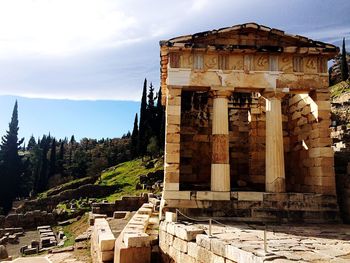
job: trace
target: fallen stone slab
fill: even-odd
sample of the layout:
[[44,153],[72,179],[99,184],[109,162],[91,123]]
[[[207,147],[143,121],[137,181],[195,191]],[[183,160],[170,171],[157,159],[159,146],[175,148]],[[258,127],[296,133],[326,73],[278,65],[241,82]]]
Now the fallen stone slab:
[[38,248],[26,248],[25,250],[24,248],[23,254],[26,255],[33,255],[38,253]]
[[21,227],[17,227],[15,228],[4,228],[4,232],[7,233],[11,234],[10,235],[15,233],[18,232],[24,232],[24,229]]
[[130,213],[129,211],[115,211],[113,214],[113,218],[116,219],[122,219],[128,216]]
[[75,238],[75,242],[80,242],[85,241],[89,239],[90,239],[90,234],[86,233],[84,233],[80,235]]
[[51,226],[47,225],[43,226],[38,226],[37,229],[38,231],[44,229],[51,229]]
[[58,233],[58,237],[59,239],[63,239],[65,235],[63,231],[59,231]]
[[6,236],[2,236],[4,237],[0,238],[0,245],[5,245],[7,243],[8,237]]
[[10,235],[8,238],[8,243],[13,244],[17,244],[18,242],[18,237],[15,235]]
[[58,253],[69,252],[74,250],[74,246],[68,246],[64,248],[53,249],[49,250],[49,253],[55,254]]

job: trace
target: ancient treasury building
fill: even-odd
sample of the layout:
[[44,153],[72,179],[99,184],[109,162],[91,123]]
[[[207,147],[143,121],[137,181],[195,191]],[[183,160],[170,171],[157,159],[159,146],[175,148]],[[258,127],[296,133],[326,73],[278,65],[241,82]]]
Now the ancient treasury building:
[[330,135],[330,99],[327,64],[340,50],[335,46],[296,35],[289,35],[283,31],[252,23],[229,27],[160,41],[162,102],[166,107],[165,175],[162,202],[163,211],[180,210],[188,215],[218,216],[289,221],[328,222],[338,220],[333,154]]

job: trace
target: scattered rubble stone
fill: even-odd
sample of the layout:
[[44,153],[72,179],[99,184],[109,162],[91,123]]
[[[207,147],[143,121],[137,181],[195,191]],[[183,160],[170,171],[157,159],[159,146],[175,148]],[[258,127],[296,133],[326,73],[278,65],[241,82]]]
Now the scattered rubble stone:
[[1,245],[0,246],[0,260],[7,259],[8,259],[9,255],[8,257],[8,253],[5,246]]

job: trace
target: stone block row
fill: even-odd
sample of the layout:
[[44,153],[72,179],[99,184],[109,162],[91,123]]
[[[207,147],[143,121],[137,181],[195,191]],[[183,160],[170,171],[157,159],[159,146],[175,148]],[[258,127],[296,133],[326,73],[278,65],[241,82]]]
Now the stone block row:
[[247,249],[245,250],[234,244],[230,243],[233,238],[232,233],[225,233],[214,237],[204,234],[203,226],[197,225],[190,226],[178,223],[162,221],[160,225],[159,240],[159,245],[162,252],[170,257],[174,262],[179,263],[232,263],[236,262],[253,263],[268,262],[278,257],[271,254],[267,256],[263,251],[260,251],[253,253],[254,249]]

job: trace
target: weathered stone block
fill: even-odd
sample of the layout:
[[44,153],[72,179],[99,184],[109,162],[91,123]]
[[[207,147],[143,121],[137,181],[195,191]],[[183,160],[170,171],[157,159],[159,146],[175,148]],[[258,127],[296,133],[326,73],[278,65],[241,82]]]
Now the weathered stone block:
[[[210,239],[211,245],[211,250],[213,253],[222,257],[225,257],[225,246],[226,246],[225,242],[221,239],[216,238],[212,238]],[[216,262],[215,260],[214,262]]]
[[177,214],[172,212],[166,212],[165,215],[165,221],[168,222],[177,222]]
[[203,247],[199,246],[198,248],[197,261],[204,263],[213,263],[213,256],[214,254],[209,250]]
[[263,201],[263,192],[238,192],[238,200],[241,201]]
[[211,249],[210,241],[210,237],[204,234],[200,234],[196,236],[196,241],[197,245],[206,249],[209,250]]
[[124,243],[127,248],[132,247],[148,247],[150,244],[150,238],[148,234],[144,233],[124,233],[123,239]]
[[188,242],[176,237],[175,236],[173,243],[174,248],[182,252],[187,253],[187,244]]
[[197,258],[198,257],[198,253],[199,247],[197,244],[198,243],[192,242],[188,242],[188,255],[194,258]]
[[184,240],[189,241],[195,240],[197,235],[199,234],[203,234],[204,232],[204,230],[199,228],[195,226],[189,226],[179,225],[181,226],[176,226],[175,232],[176,236]]

